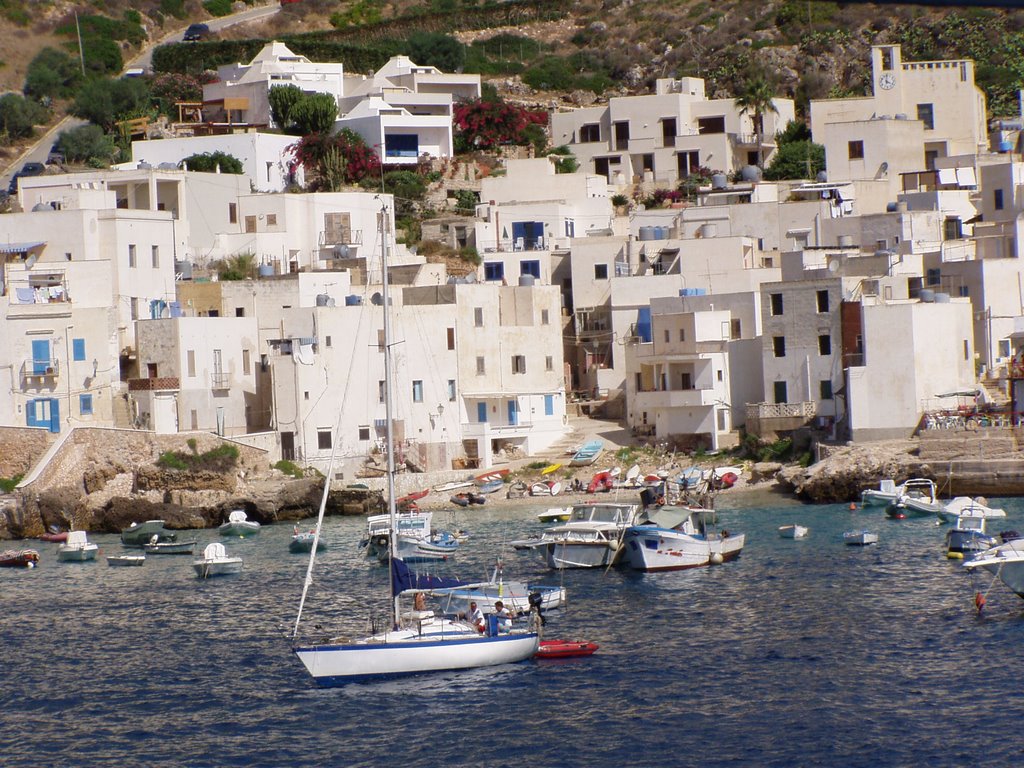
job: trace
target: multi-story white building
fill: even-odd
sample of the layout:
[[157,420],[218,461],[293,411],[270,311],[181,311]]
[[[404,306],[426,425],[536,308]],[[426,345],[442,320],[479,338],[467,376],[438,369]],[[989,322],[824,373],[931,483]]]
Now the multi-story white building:
[[647,180],[671,187],[700,167],[730,174],[746,166],[769,161],[775,148],[775,136],[795,115],[794,102],[788,98],[773,99],[775,110],[761,116],[762,126],[754,125],[754,114],[741,112],[734,99],[706,99],[704,79],[687,76],[679,79],[659,78],[654,94],[611,98],[606,106],[551,113],[551,140],[553,145],[567,145],[579,160],[583,171],[596,173],[618,187]]
[[295,54],[282,43],[275,41],[267,44],[248,64],[238,63],[219,67],[217,71],[218,81],[203,86],[203,122],[236,125],[268,126],[273,124],[269,101],[269,92],[272,87],[294,85],[308,93],[326,93],[338,101],[343,93],[343,67],[341,63],[315,63],[300,55]]

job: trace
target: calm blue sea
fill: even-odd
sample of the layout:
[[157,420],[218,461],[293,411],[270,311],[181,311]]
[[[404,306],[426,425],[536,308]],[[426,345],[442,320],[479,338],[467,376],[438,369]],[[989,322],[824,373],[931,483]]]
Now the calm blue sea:
[[[505,553],[506,575],[568,587],[570,608],[549,620],[549,636],[593,640],[602,646],[592,658],[543,662],[318,690],[291,653],[287,633],[294,621],[307,557],[286,552],[291,526],[269,527],[253,539],[227,545],[246,562],[240,576],[198,581],[187,557],[150,556],[142,569],[56,562],[55,545],[41,544],[42,565],[31,571],[0,569],[0,765],[7,766],[506,766],[860,766],[1011,765],[1024,753],[1018,733],[1024,706],[1019,684],[1024,633],[1024,602],[1000,586],[992,589],[982,619],[972,609],[976,582],[940,549],[944,530],[929,520],[887,521],[880,510],[850,511],[845,505],[805,506],[766,494],[757,505],[731,509],[728,492],[719,497],[723,526],[748,534],[742,558],[722,566],[652,576],[620,571],[548,572],[536,554],[518,554],[502,545],[540,527],[530,520],[537,508],[460,510],[453,522],[472,531],[454,570],[471,579],[484,575],[498,552]],[[370,609],[385,610],[386,571],[357,552],[363,519],[330,519],[326,527],[331,549],[320,556],[306,614],[308,621],[362,633]],[[865,526],[880,533],[880,544],[866,549],[843,546],[842,531]],[[1024,528],[1024,500],[991,499],[1012,515],[994,528]],[[807,540],[782,540],[775,529],[793,521],[811,527]],[[104,554],[121,550],[116,536],[95,536]],[[200,548],[217,533],[198,533]]]

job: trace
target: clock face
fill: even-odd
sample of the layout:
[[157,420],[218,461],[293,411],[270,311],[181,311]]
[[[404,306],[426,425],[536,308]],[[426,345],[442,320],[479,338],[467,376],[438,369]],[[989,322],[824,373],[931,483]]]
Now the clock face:
[[889,73],[883,73],[879,79],[879,86],[883,89],[887,90],[893,88],[895,84],[895,78],[893,74]]

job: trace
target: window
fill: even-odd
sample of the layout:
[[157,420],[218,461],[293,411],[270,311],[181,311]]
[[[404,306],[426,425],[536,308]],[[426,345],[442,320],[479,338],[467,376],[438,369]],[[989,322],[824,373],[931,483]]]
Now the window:
[[831,338],[829,334],[818,335],[818,342],[819,354],[824,356],[831,354]]
[[967,339],[963,339],[963,356],[965,361],[970,359],[969,350],[969,343]]
[[250,350],[246,349],[242,349],[242,363],[243,375],[250,376],[251,361]]
[[554,415],[554,404],[553,406],[554,399],[554,395],[544,395],[544,413],[546,416],[550,416]]
[[195,377],[195,350],[187,350],[187,377]]
[[699,152],[695,150],[681,151],[677,153],[677,168],[678,176],[682,179],[697,171],[700,165],[699,158]]
[[728,411],[725,409],[719,409],[716,411],[717,421],[717,430],[720,432],[724,432],[728,430]]
[[257,230],[257,217],[253,215],[251,216],[246,216],[244,221],[245,229],[245,233],[255,233]]
[[600,141],[600,124],[586,124],[580,127],[579,136],[579,143],[592,143]]
[[85,416],[93,414],[93,394],[81,394],[79,397],[79,405],[80,415]]
[[378,380],[378,403],[384,403],[386,398],[386,383],[382,380]]
[[667,344],[671,341],[670,336],[670,329],[665,328],[663,334],[664,332],[664,340]]
[[926,272],[926,284],[930,286],[937,286],[941,284],[941,268],[929,268]]
[[698,130],[698,134],[702,135],[709,134],[721,134],[725,133],[725,116],[714,116],[698,118],[697,122]]
[[485,358],[482,356],[476,356],[476,367],[477,375],[483,375],[486,373]]
[[685,342],[685,329],[681,328],[679,330],[679,341],[681,342]]
[[198,411],[194,409],[190,409],[190,430],[194,431],[198,430]]
[[237,203],[228,203],[229,211],[229,223],[237,223],[238,219],[237,212]]
[[159,268],[160,264],[159,251],[159,246],[153,245],[151,248],[151,264],[153,268]]
[[540,269],[540,260],[520,260],[520,275],[529,275],[539,280],[541,276]]
[[960,218],[955,217],[945,218],[944,225],[944,240],[957,240],[963,238],[962,222]]
[[664,118],[661,120],[662,126],[662,131],[663,147],[674,147],[677,130],[677,123],[676,118]]
[[731,339],[737,340],[741,338],[741,319],[731,319],[730,324],[730,329]]
[[483,327],[484,324],[483,309],[482,307],[475,307],[474,310],[474,323],[475,327]]
[[817,313],[827,313],[829,310],[829,295],[828,290],[819,290],[816,294]]
[[78,361],[85,361],[86,357],[85,346],[85,340],[82,338],[72,339],[72,346],[73,360]]
[[1006,358],[1011,355],[1011,343],[1009,339],[1000,339],[998,342],[998,357]]
[[130,319],[134,321],[139,319],[138,306],[138,297],[130,297]]
[[325,347],[330,348],[332,345],[332,338],[330,335],[326,335],[328,336],[325,336]]
[[787,383],[784,381],[775,381],[773,384],[774,403],[784,403],[788,402],[787,397]]
[[864,144],[862,140],[848,141],[848,159],[852,160],[859,159],[864,159]]
[[455,402],[457,395],[456,384],[456,380],[447,380],[447,390],[449,402]]
[[995,210],[1003,210],[1004,206],[1004,197],[1002,189],[996,189],[993,191],[994,197],[994,206]]
[[614,145],[614,149],[624,151],[629,149],[630,130],[629,121],[613,122],[613,132],[615,140]]
[[881,51],[881,67],[883,71],[888,71],[893,69],[894,63],[893,48],[883,48]]
[[608,278],[608,268],[607,264],[594,264],[594,275],[595,279],[600,280],[604,280]]
[[553,356],[545,356],[545,371],[553,371]]
[[724,381],[724,375],[723,370],[720,369],[716,371],[716,375],[717,381],[722,382]]
[[541,309],[541,325],[549,325],[549,310],[545,309]]
[[276,214],[272,213],[268,213],[266,216],[266,223],[268,227],[277,227],[277,218]]
[[455,350],[455,328],[450,327],[446,329],[447,337],[447,350]]
[[917,104],[917,119],[923,122],[925,130],[934,130],[934,113],[933,104],[927,103],[925,104]]
[[512,355],[512,372],[515,374],[526,374],[526,359],[524,355]]
[[965,298],[970,296],[969,291],[969,286],[965,285],[961,285],[959,288],[959,297]]
[[417,158],[419,155],[419,137],[415,134],[385,134],[385,156],[388,158]]
[[783,336],[775,336],[773,339],[773,352],[775,357],[785,357],[786,352],[785,337]]
[[235,310],[235,316],[238,317],[244,317],[245,315],[245,311],[244,307],[236,307]]
[[369,426],[360,426],[358,429],[358,441],[368,441],[370,438],[370,430]]
[[128,244],[128,266],[132,268],[136,267],[136,244]]
[[329,428],[319,428],[317,432],[318,450],[328,450],[332,448],[331,431]]
[[769,295],[770,303],[770,314],[773,316],[779,316],[783,315],[783,295],[780,293],[773,293]]
[[412,385],[412,396],[413,402],[419,403],[423,402],[423,380],[413,380]]
[[832,383],[831,380],[821,380],[819,383],[819,394],[821,400],[829,400],[833,399]]
[[504,279],[504,262],[484,262],[484,278],[488,281],[500,281]]

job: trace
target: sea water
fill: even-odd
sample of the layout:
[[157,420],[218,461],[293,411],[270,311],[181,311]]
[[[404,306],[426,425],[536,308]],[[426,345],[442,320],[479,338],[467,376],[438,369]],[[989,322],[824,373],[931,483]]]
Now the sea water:
[[[629,766],[879,766],[960,765],[983,757],[986,765],[1010,765],[1022,756],[1017,734],[1023,709],[1018,676],[1024,628],[1024,601],[995,584],[981,618],[974,611],[974,594],[989,589],[990,577],[973,577],[943,554],[944,530],[931,519],[887,520],[880,509],[849,510],[846,505],[804,506],[773,496],[733,501],[726,492],[719,497],[722,526],[748,536],[741,558],[721,566],[647,575],[625,570],[547,571],[537,553],[515,553],[506,543],[540,528],[533,514],[543,507],[482,508],[435,514],[435,525],[467,528],[471,534],[455,561],[434,569],[478,580],[501,558],[506,577],[567,587],[569,607],[549,614],[547,636],[598,642],[600,650],[590,658],[545,661],[318,689],[289,648],[308,556],[288,553],[291,526],[267,526],[252,539],[226,541],[229,553],[245,560],[241,575],[197,580],[189,556],[150,555],[142,568],[110,568],[102,556],[122,551],[116,536],[92,535],[103,551],[97,563],[57,563],[56,545],[37,543],[43,561],[36,570],[0,570],[0,765],[6,766]],[[360,518],[334,518],[324,524],[329,550],[319,553],[301,629],[313,635],[337,629],[357,636],[368,629],[367,616],[386,612],[387,570],[358,551],[366,522]],[[990,529],[1024,528],[1024,500],[992,499],[1011,514]],[[879,544],[864,548],[843,545],[842,531],[864,527],[879,533]],[[781,539],[776,528],[789,522],[807,525],[811,534],[804,540]],[[217,532],[198,532],[197,553]]]

